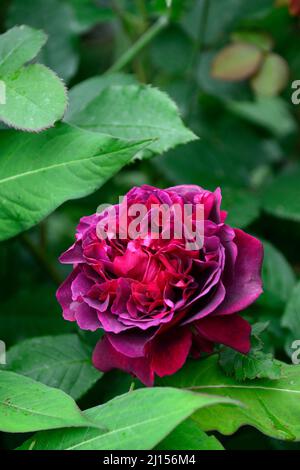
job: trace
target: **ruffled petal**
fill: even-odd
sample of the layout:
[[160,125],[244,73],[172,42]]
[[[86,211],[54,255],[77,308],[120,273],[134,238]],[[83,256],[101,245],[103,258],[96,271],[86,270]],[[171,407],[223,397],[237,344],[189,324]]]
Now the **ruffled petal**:
[[98,318],[96,310],[95,310],[90,307],[84,302],[82,303],[76,303],[76,307],[74,307],[75,317],[76,320],[80,328],[84,330],[96,331],[98,329],[102,326]]
[[65,320],[71,321],[75,321],[74,310],[71,308],[73,300],[72,297],[72,292],[71,287],[74,280],[77,276],[80,270],[76,268],[66,279],[61,285],[58,289],[56,293],[56,297],[63,310],[63,316]]
[[131,358],[124,355],[117,351],[112,345],[105,335],[97,344],[93,354],[93,363],[96,368],[103,372],[107,372],[113,369],[120,369],[137,377],[147,386],[152,386],[154,382],[154,374],[151,370],[149,361],[146,357]]

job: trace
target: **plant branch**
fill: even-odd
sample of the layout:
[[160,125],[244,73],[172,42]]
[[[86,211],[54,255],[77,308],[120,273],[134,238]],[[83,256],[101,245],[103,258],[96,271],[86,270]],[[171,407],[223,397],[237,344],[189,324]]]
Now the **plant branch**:
[[157,22],[152,25],[130,48],[108,69],[106,73],[112,73],[120,71],[122,69],[133,60],[142,49],[147,45],[167,26],[168,22],[167,17],[160,17]]

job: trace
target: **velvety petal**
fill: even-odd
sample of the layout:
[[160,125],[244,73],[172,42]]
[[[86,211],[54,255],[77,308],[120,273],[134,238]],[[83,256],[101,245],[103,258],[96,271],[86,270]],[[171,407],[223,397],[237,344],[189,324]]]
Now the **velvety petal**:
[[113,314],[109,311],[108,310],[104,312],[98,311],[97,313],[99,320],[102,324],[103,328],[106,332],[111,332],[117,334],[121,332],[125,331],[133,327],[133,325],[126,325],[121,321],[120,321],[118,316]]
[[127,249],[123,256],[116,256],[113,263],[114,271],[117,276],[121,276],[130,278],[134,279],[138,279],[142,280],[145,271],[147,267],[148,261],[148,256],[141,250],[139,245],[136,246],[135,242],[130,242],[127,247]]
[[79,273],[76,277],[72,283],[71,288],[72,293],[72,297],[73,301],[82,300],[82,297],[86,295],[94,283],[86,277],[83,273],[79,272]]
[[151,368],[155,373],[161,377],[173,374],[183,366],[186,360],[192,345],[192,331],[187,327],[183,328],[177,328],[164,334],[155,337],[150,346],[151,364]]
[[78,240],[82,239],[90,228],[92,226],[96,226],[97,223],[99,219],[99,214],[93,214],[89,216],[85,216],[81,218],[79,223],[76,229],[76,237]]
[[103,372],[107,372],[113,369],[120,369],[137,377],[147,386],[152,386],[154,382],[154,374],[150,368],[149,360],[145,357],[133,358],[128,357],[118,352],[112,345],[106,336],[97,343],[97,344],[93,354],[93,363],[97,369]]
[[188,324],[205,317],[214,312],[215,312],[218,307],[223,301],[225,297],[226,293],[225,289],[222,283],[220,283],[217,288],[215,293],[210,296],[203,304],[203,306],[199,309],[197,313],[195,313],[189,317],[184,321],[181,323],[184,325]]
[[238,315],[229,315],[227,316],[209,316],[195,323],[194,326],[200,336],[212,342],[228,346],[242,353],[247,354],[251,347],[250,339],[251,331],[251,327],[248,322]]
[[135,329],[129,331],[118,334],[108,334],[107,336],[110,342],[117,351],[129,357],[140,357],[145,355],[145,347],[148,342],[152,339],[155,334],[157,330],[148,331],[146,332]]
[[63,264],[76,264],[83,263],[85,262],[85,258],[84,258],[82,249],[81,242],[76,242],[65,252],[59,257],[59,261]]
[[236,236],[234,241],[237,246],[237,257],[231,273],[227,271],[223,281],[225,285],[226,293],[224,301],[215,312],[221,314],[231,314],[243,310],[255,301],[262,294],[262,287],[261,270],[263,258],[263,247],[261,242],[257,239],[236,228],[235,232]]
[[95,310],[90,307],[84,302],[80,303],[76,303],[75,314],[75,318],[80,328],[86,330],[95,331],[100,328],[102,326],[98,318],[96,310]]
[[74,310],[71,309],[71,305],[73,301],[71,287],[74,280],[77,276],[80,270],[75,269],[66,279],[57,290],[56,295],[57,299],[61,306],[63,310],[63,316],[65,320],[71,321],[75,321]]
[[213,353],[214,348],[214,344],[213,342],[206,339],[198,334],[194,335],[193,336],[193,340],[191,352],[191,356],[196,359],[200,357],[203,353],[209,354]]

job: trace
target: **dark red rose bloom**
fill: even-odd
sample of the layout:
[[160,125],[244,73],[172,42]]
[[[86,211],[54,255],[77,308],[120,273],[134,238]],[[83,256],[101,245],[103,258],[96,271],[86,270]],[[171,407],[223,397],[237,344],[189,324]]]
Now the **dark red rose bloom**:
[[[221,210],[221,191],[210,192],[197,186],[184,185],[163,190],[148,186],[133,188],[127,195],[128,209],[139,202],[147,207],[147,216],[143,220],[147,227],[153,204],[163,204],[170,208],[174,204],[195,206],[200,203],[204,208],[204,233],[203,246],[192,249],[187,246],[185,237],[164,239],[147,236],[134,239],[121,237],[122,225],[118,224],[116,236],[100,237],[97,228],[100,222],[104,227],[114,216],[110,210],[82,218],[78,227],[75,244],[60,257],[61,262],[73,265],[74,270],[58,290],[57,297],[62,307],[64,318],[70,321],[76,321],[80,328],[94,331],[102,328],[106,333],[96,346],[93,356],[94,365],[103,372],[118,368],[136,375],[145,385],[152,385],[156,374],[160,377],[174,373],[184,365],[188,355],[197,358],[204,352],[211,353],[215,344],[224,344],[244,354],[249,353],[251,326],[237,314],[255,301],[262,292],[261,271],[263,249],[260,241],[240,230],[232,228],[225,223],[227,213]],[[121,205],[116,205],[113,212],[119,214]]]

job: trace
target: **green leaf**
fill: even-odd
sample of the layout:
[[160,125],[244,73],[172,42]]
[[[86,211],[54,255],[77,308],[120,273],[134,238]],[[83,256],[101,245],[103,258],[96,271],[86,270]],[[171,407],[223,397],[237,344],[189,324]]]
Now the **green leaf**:
[[222,450],[224,449],[221,443],[213,436],[209,436],[201,430],[198,424],[190,418],[182,423],[163,440],[156,448],[156,450]]
[[96,76],[83,81],[71,88],[69,92],[69,103],[64,120],[69,122],[75,116],[85,109],[106,87],[113,85],[132,85],[137,83],[135,76],[122,73],[116,73],[114,74]]
[[300,187],[299,183],[300,179],[300,170],[299,165],[289,171],[281,174],[274,179],[265,189],[263,193],[263,208],[268,212],[275,216],[290,220],[300,222]]
[[62,118],[67,105],[67,97],[63,82],[48,68],[39,64],[34,64],[21,69],[3,78],[6,88],[6,103],[0,106],[0,117],[5,123],[18,129],[30,131],[40,131],[51,126],[58,120]]
[[65,124],[41,134],[34,135],[2,130],[2,156],[0,164],[1,171],[0,184],[0,239],[7,239],[36,224],[60,205],[67,200],[86,196],[97,189],[121,168],[132,160],[136,153],[145,147],[145,142],[124,142],[110,137],[80,129],[73,128]]
[[29,377],[46,385],[60,389],[77,400],[91,388],[102,375],[101,373],[94,368],[91,362],[92,350],[80,340],[77,335],[62,335],[54,337],[49,336],[37,338],[29,339],[11,348],[7,353],[7,364],[6,369]]
[[282,366],[279,361],[275,361],[273,356],[262,351],[264,345],[260,336],[268,326],[268,323],[257,323],[252,326],[251,343],[251,351],[246,355],[238,352],[228,347],[221,347],[219,354],[219,363],[226,375],[234,377],[238,381],[252,380],[258,378],[265,378],[273,380],[280,379],[282,376]]
[[264,291],[262,295],[258,300],[258,303],[265,306],[273,308],[277,307],[282,308],[289,299],[296,281],[295,275],[291,267],[281,252],[276,249],[271,243],[264,241],[264,257],[262,273]]
[[54,71],[67,82],[76,72],[79,60],[76,50],[76,29],[77,23],[73,8],[66,1],[56,0],[32,0],[28,1],[20,0],[14,0],[10,5],[7,16],[7,26],[9,27],[26,22],[29,26],[44,30],[48,36],[48,40],[46,45],[42,50],[38,57],[38,61],[44,64]]
[[289,77],[289,68],[287,63],[282,57],[275,53],[271,53],[266,57],[260,70],[256,76],[252,78],[251,84],[254,91],[257,95],[268,96],[275,96],[279,94],[287,85]]
[[296,132],[297,128],[296,122],[286,101],[285,101],[279,97],[272,97],[258,96],[255,101],[230,101],[226,103],[227,108],[231,111],[253,123],[266,129],[279,138],[282,138]]
[[214,44],[221,41],[241,22],[254,17],[255,19],[263,17],[274,9],[274,0],[253,0],[249,1],[241,0],[209,0],[209,7],[207,13],[205,9],[205,2],[193,2],[193,8],[189,9],[187,16],[184,20],[184,24],[188,33],[197,39],[199,35],[199,25],[203,24],[203,20],[206,19],[205,26],[205,33],[206,45]]
[[226,375],[233,377],[239,382],[247,380],[252,380],[258,378],[266,378],[272,380],[280,379],[282,375],[282,368],[280,363],[274,360],[273,356],[257,350],[251,351],[248,355],[244,355],[227,347],[221,349],[219,362]]
[[54,389],[12,372],[0,371],[0,430],[4,432],[31,432],[35,431],[73,426],[86,426],[89,420],[83,416],[73,399],[60,390]]
[[251,31],[238,31],[231,34],[231,40],[236,43],[246,43],[251,44],[259,48],[265,52],[269,52],[273,48],[274,44],[272,37],[268,34],[263,32]]
[[110,8],[106,8],[102,6],[98,5],[92,0],[66,0],[72,7],[75,14],[77,24],[76,27],[76,31],[82,33],[87,31],[98,23],[108,21],[114,19],[114,11]]
[[107,433],[97,429],[88,428],[72,430],[67,429],[56,432],[39,433],[23,445],[20,449],[46,450],[129,450],[152,449],[162,440],[178,425],[198,409],[204,407],[208,407],[220,402],[235,405],[237,404],[226,398],[197,394],[173,388],[161,388],[157,387],[137,390],[115,398],[105,404],[88,410],[84,412],[86,418],[107,428]]
[[26,63],[35,58],[37,54],[46,42],[47,38],[44,32],[33,29],[23,25],[12,28],[0,36],[0,75],[1,77],[14,72]]
[[[11,296],[9,300],[0,303],[0,323],[1,339],[5,341],[7,347],[22,341],[27,338],[33,337],[39,335],[57,335],[61,333],[68,333],[75,330],[74,324],[64,321],[61,314],[60,309],[55,297],[55,287],[40,285],[37,290],[31,285],[19,292]],[[34,295],[32,295],[33,288],[35,291]],[[26,264],[24,268],[26,271]]]
[[235,100],[241,100],[245,101],[251,99],[251,95],[249,87],[245,81],[237,82],[225,81],[213,78],[211,73],[212,65],[218,51],[216,50],[208,50],[201,53],[198,61],[197,74],[196,76],[199,88],[205,93],[219,98],[226,102],[230,99]]
[[161,32],[151,45],[150,52],[150,56],[154,66],[161,71],[176,75],[185,72],[191,64],[193,56],[193,43],[188,35],[178,26],[173,26]]
[[300,340],[300,283],[297,283],[292,292],[289,300],[286,306],[284,313],[282,317],[281,325],[289,330],[286,336],[286,350],[289,355],[293,353],[292,345],[295,340]]
[[133,86],[112,86],[105,89],[92,101],[83,109],[77,114],[73,114],[68,122],[85,129],[95,132],[99,132],[123,139],[133,140],[156,139],[148,148],[155,153],[161,153],[179,144],[183,144],[196,139],[195,135],[183,125],[176,106],[168,96],[162,92],[149,86]]
[[203,360],[191,361],[178,373],[171,377],[163,379],[159,382],[171,387],[175,383],[177,387],[188,388],[194,391],[228,397],[241,402],[246,406],[227,409],[222,405],[218,405],[206,410],[199,410],[193,417],[204,431],[210,431],[215,430],[227,435],[233,433],[243,425],[253,426],[268,436],[284,440],[300,440],[300,366],[282,364],[282,378],[278,380],[260,379],[239,383],[233,378],[226,376],[218,365],[218,359],[215,355]]
[[214,190],[217,186],[243,189],[241,188],[250,186],[257,170],[264,168],[271,162],[278,159],[279,151],[277,143],[273,140],[266,140],[259,137],[249,126],[244,124],[238,119],[227,116],[221,118],[220,122],[215,120],[211,125],[201,127],[200,131],[201,139],[195,142],[191,142],[182,149],[175,149],[160,157],[153,160],[153,164],[172,182],[179,184],[193,183]]
[[225,222],[230,225],[236,227],[243,228],[248,226],[258,218],[260,213],[259,200],[256,194],[252,192],[246,190],[226,187],[222,187],[222,208],[228,212],[228,216]]
[[242,43],[237,43],[224,47],[216,56],[212,64],[212,77],[216,79],[228,81],[239,81],[244,80],[252,76],[258,69],[262,63],[263,55],[260,49],[250,44]]

